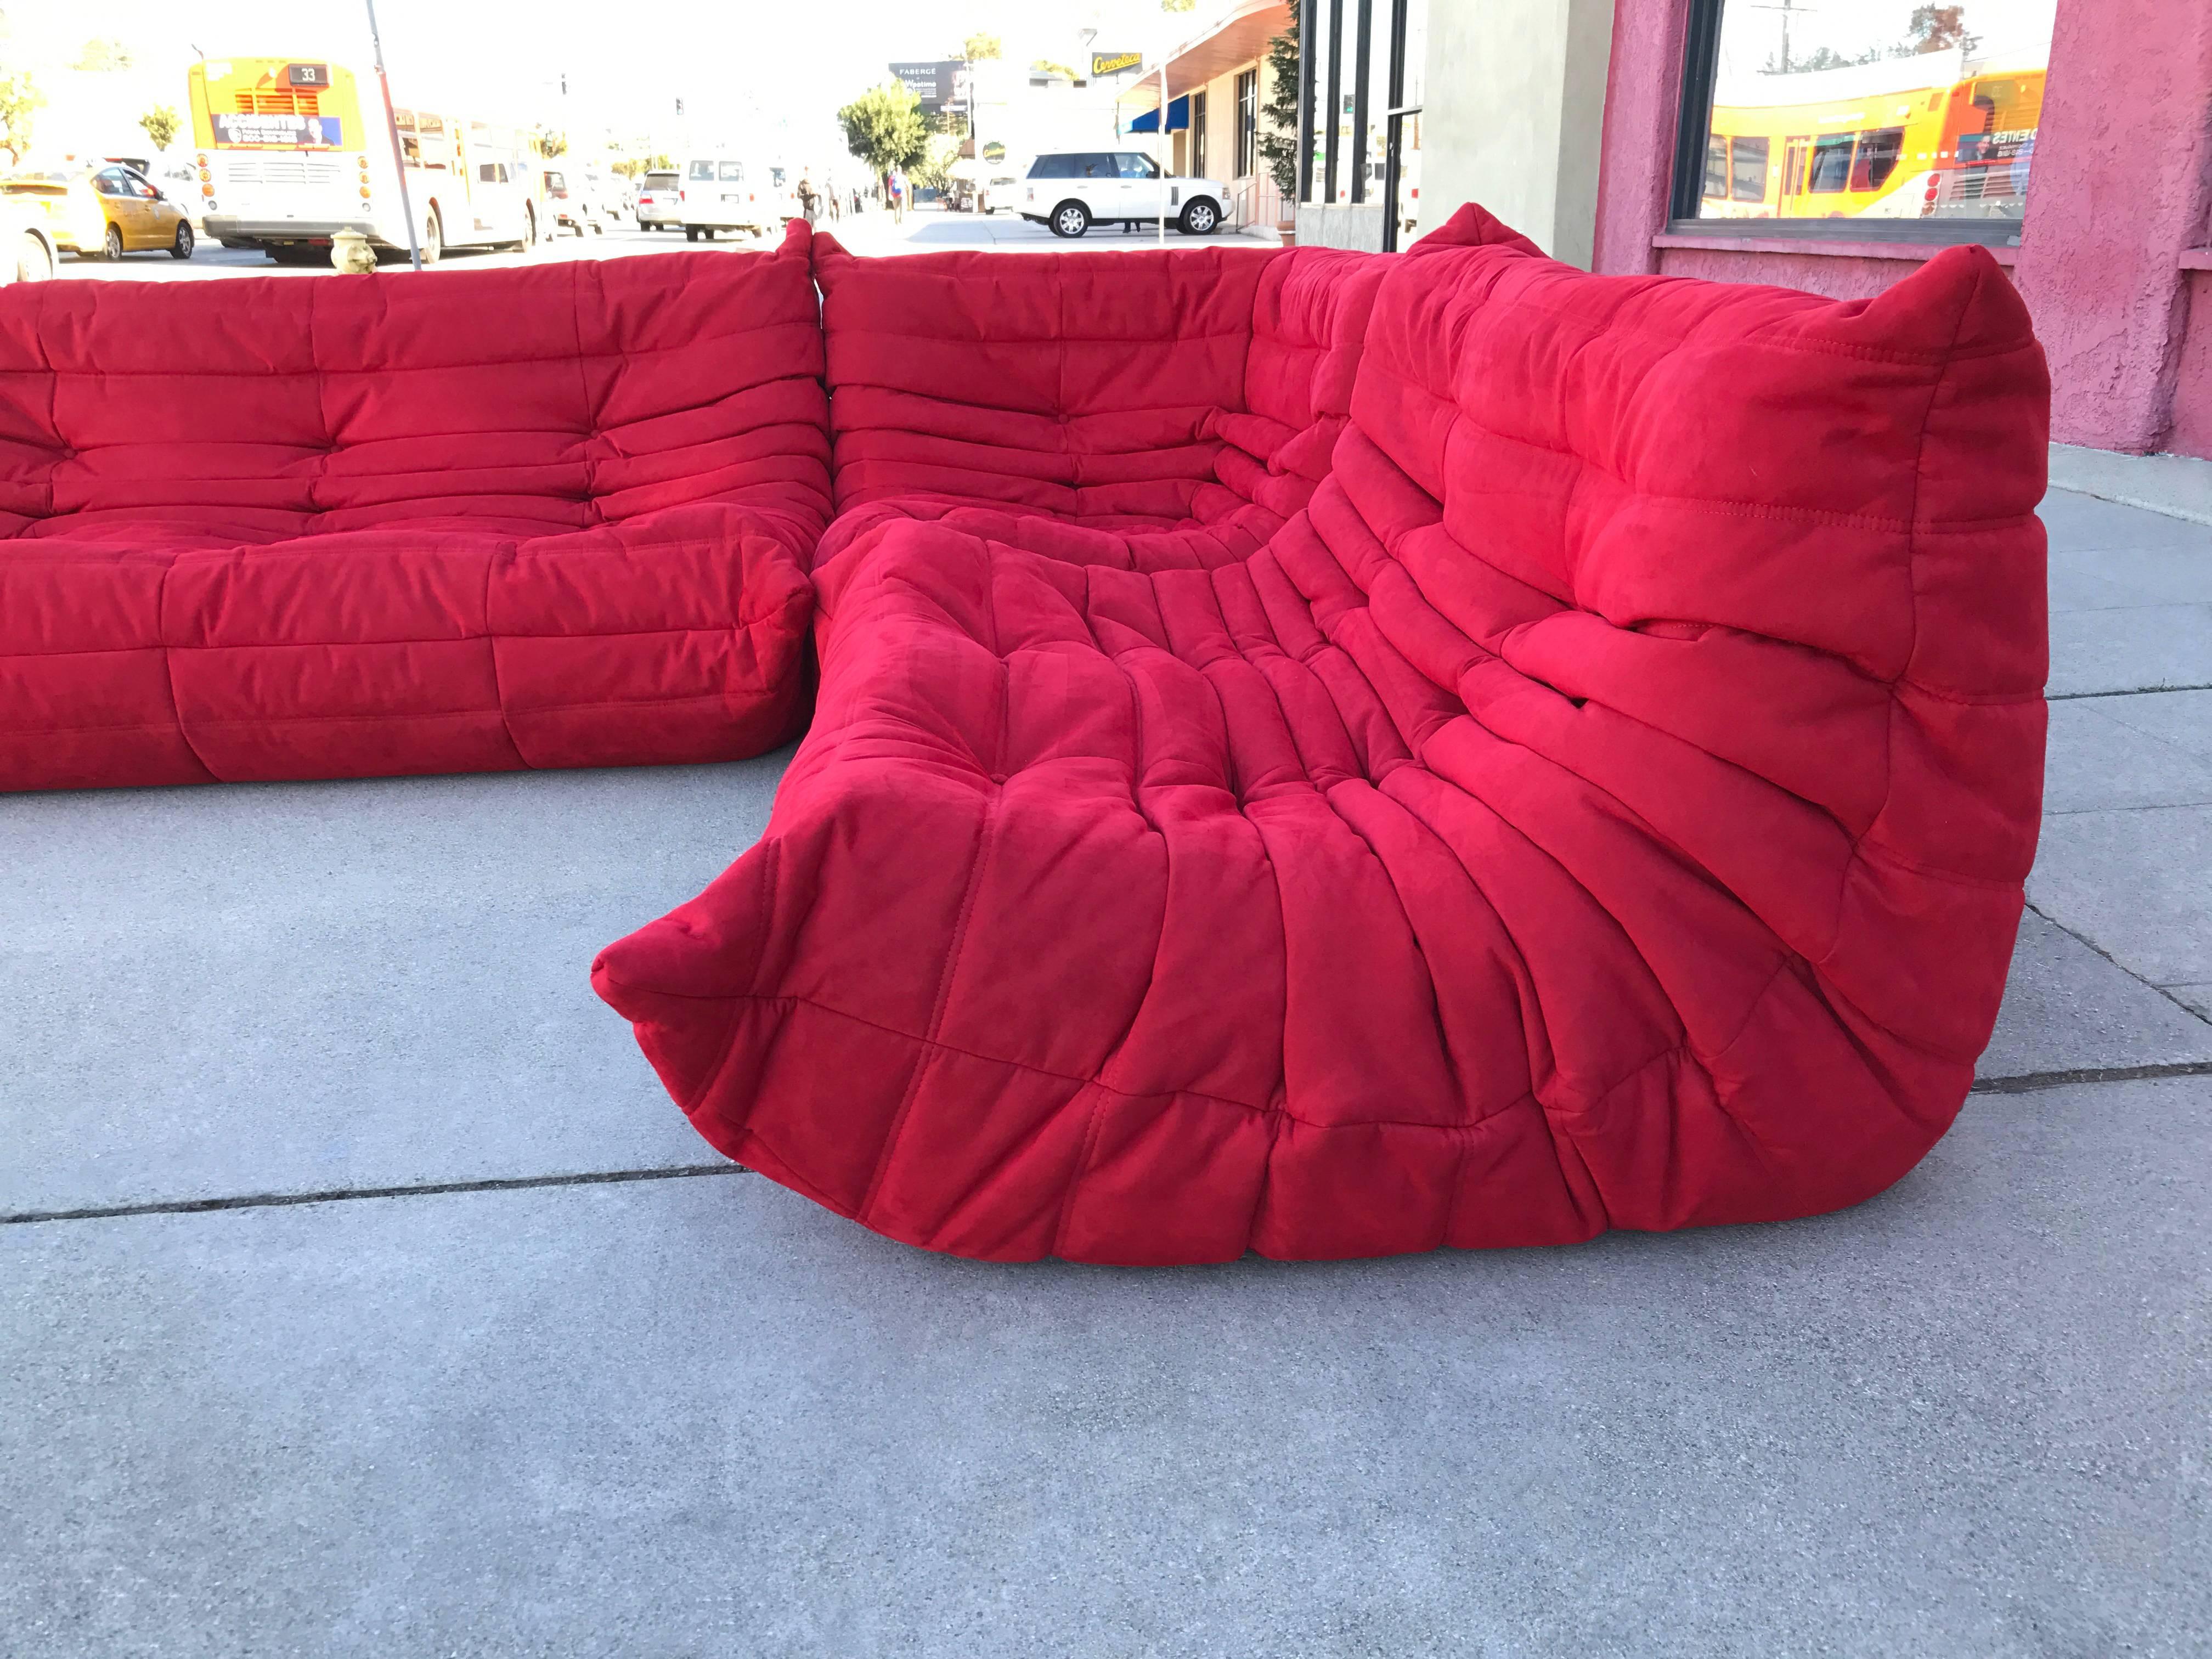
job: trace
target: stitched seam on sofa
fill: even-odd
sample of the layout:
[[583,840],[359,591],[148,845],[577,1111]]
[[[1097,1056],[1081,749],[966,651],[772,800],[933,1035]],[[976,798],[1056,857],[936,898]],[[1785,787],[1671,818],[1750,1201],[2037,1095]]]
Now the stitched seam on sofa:
[[1052,1238],[1051,1255],[1063,1255],[1067,1231],[1079,1188],[1095,1152],[1106,1096],[1112,1091],[1094,1082],[1079,1087],[1078,1096],[1088,1091],[1093,1094],[1077,1158],[1063,1188]]
[[[1909,534],[1923,529],[1915,519],[1834,513],[1827,510],[1662,494],[1637,483],[1577,451],[1559,449],[1489,425],[1454,402],[1420,382],[1380,366],[1374,373],[1420,390],[1455,410],[1451,427],[1463,421],[1469,426],[1498,440],[1571,462],[1613,479],[1633,500],[1690,509],[1717,516],[1755,518],[1845,527],[1892,530]],[[2021,524],[2032,514],[2002,514],[1987,519],[1946,520],[1924,528],[1951,533],[1978,533],[1993,528]]]
[[[265,726],[295,723],[374,723],[462,717],[493,719],[502,716],[503,710],[495,707],[477,705],[441,709],[375,711],[365,713],[289,714],[259,715],[195,717],[191,725],[199,729]],[[513,711],[518,717],[693,704],[723,704],[730,701],[728,691],[620,698],[589,702],[524,704]],[[764,686],[739,688],[749,690],[766,690]]]
[[1962,887],[1996,892],[2017,892],[2022,885],[2021,878],[1984,876],[1910,858],[1890,844],[1869,838],[1862,842],[1860,852],[1867,862],[1880,862],[1909,873]]
[[175,648],[167,639],[167,589],[175,568],[174,557],[163,565],[155,596],[155,625],[162,635],[161,659],[164,685],[176,734],[198,764],[212,777],[225,781],[197,747],[185,724],[174,678]]
[[[921,1046],[904,1095],[887,1128],[871,1178],[856,1214],[865,1217],[871,1209],[892,1164],[902,1132],[918,1098],[930,1060],[938,1048],[951,1048],[938,1039],[981,884],[984,866],[993,843],[1004,798],[1003,789],[997,789],[987,803],[954,931],[949,944],[929,1023],[929,1036],[915,1039]],[[1001,675],[1005,676],[1005,661],[1000,658]]]
[[705,621],[649,629],[552,630],[497,629],[436,635],[409,635],[386,639],[256,640],[113,647],[90,647],[57,652],[18,652],[0,653],[0,661],[107,654],[125,654],[138,650],[159,648],[195,652],[253,650],[361,648],[391,646],[459,644],[479,639],[524,641],[651,638],[670,635],[750,632],[801,608],[808,597],[803,590],[793,590],[774,609],[749,618],[741,612],[736,622]]
[[[797,994],[765,994],[743,992],[698,994],[656,988],[652,994],[698,1002],[743,1002],[797,1005],[891,1036],[923,1048],[1072,1085],[1091,1086],[1120,1098],[1137,1101],[1189,1100],[1231,1107],[1249,1114],[1280,1118],[1302,1128],[1321,1131],[1359,1130],[1380,1127],[1452,1131],[1481,1127],[1526,1099],[1548,1110],[1580,1111],[1578,1107],[1552,1108],[1533,1090],[1471,1123],[1365,1117],[1332,1123],[1298,1116],[1285,1103],[1256,1104],[1201,1090],[1182,1087],[1139,1091],[1121,1089],[1097,1077],[1084,1077],[999,1055],[987,1054],[937,1038],[921,1036]],[[1652,1063],[1680,1050],[1680,1045],[1655,1054],[1590,1097],[1601,1101]],[[627,981],[612,980],[629,990]]]
[[486,560],[481,613],[486,621],[484,652],[491,679],[494,702],[507,744],[520,763],[527,765],[509,719],[505,691],[501,680],[498,659],[497,637],[491,626],[493,584],[502,562],[511,565],[515,555],[516,543],[507,542],[497,544]]
[[[1534,1007],[1534,1020],[1522,1017],[1524,1068],[1532,1080],[1529,1094],[1542,1104],[1534,1083],[1539,1071],[1536,1054],[1528,1039],[1531,1023],[1542,1026],[1552,1074],[1558,1075],[1558,1054],[1550,1039],[1551,1022],[1544,1012],[1539,981],[1521,939],[1515,934],[1510,921],[1483,881],[1482,874],[1476,863],[1459,858],[1455,851],[1452,861],[1464,871],[1474,892],[1492,915],[1518,969],[1517,984],[1525,987],[1528,1001]],[[1465,793],[1522,841],[1528,838],[1493,808],[1428,769],[1424,763],[1422,772],[1443,787]],[[1453,843],[1437,826],[1420,816],[1410,802],[1399,801],[1401,807],[1449,851]]]
[[[1894,796],[1896,776],[1896,722],[1907,716],[1892,684],[1888,718],[1885,724],[1884,791],[1881,803],[1852,844],[1852,860],[1861,858],[1866,840],[1881,823]],[[1920,633],[1919,555],[1916,538],[1908,527],[1906,546],[1906,585],[1910,630],[1899,679],[1909,674],[1917,655]],[[1950,372],[1948,365],[1929,386],[1916,445],[1912,492],[1915,520],[1924,478],[1929,435],[1936,407]],[[1832,958],[1840,938],[1844,899],[1848,891],[1851,866],[1848,861],[1842,872],[1836,909],[1836,932],[1819,961],[1824,963]],[[1980,294],[1982,279],[1980,274],[1958,306],[1952,329],[1952,343],[1955,346],[1966,318]]]
[[[1618,933],[1624,946],[1632,954],[1656,988],[1679,1026],[1681,1023],[1680,1015],[1665,988],[1665,981],[1652,967],[1629,927],[1592,890],[1565,860],[1507,813],[1501,806],[1465,785],[1452,780],[1449,785],[1476,801],[1513,831],[1530,850],[1550,863],[1569,884],[1583,895],[1598,914],[1602,915]],[[1583,778],[1579,781],[1615,804],[1624,814],[1643,828],[1652,841],[1662,846],[1673,845],[1651,830],[1644,819],[1600,785]],[[1503,734],[1492,732],[1499,741],[1510,744],[1540,762],[1557,767],[1570,776],[1580,777],[1570,769]],[[1714,885],[1730,897],[1741,908],[1758,920],[1755,913],[1722,883],[1716,880]],[[1674,1049],[1686,1050],[1688,1040],[1686,1030],[1682,1040],[1673,1045]],[[1553,1070],[1557,1075],[1559,1055],[1553,1044]],[[1553,1030],[1553,1024],[1547,1017],[1545,1023],[1547,1035]],[[1536,981],[1532,974],[1530,983],[1533,994],[1535,991]],[[1481,725],[1480,719],[1470,713],[1467,717]],[[1426,762],[1417,756],[1415,759],[1426,769]],[[1499,913],[1501,926],[1504,925],[1503,912]],[[1640,1062],[1636,1069],[1640,1070],[1646,1062]]]

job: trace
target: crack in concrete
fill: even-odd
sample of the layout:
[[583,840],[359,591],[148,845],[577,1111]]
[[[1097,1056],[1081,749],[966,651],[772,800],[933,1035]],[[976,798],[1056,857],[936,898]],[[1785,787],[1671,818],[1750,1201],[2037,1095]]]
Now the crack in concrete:
[[2045,695],[2045,702],[2073,701],[2124,696],[2149,696],[2183,692],[2212,690],[2212,682],[2180,685],[2161,685],[2117,690]]
[[319,1189],[293,1193],[270,1193],[0,1213],[0,1225],[127,1218],[149,1215],[189,1214],[344,1201],[659,1181],[753,1173],[742,1164],[722,1163],[570,1174]]
[[2026,1093],[2080,1084],[2109,1083],[2212,1074],[2212,1060],[2102,1067],[2092,1067],[2023,1074],[2018,1076],[1976,1079],[1969,1093],[1978,1095]]

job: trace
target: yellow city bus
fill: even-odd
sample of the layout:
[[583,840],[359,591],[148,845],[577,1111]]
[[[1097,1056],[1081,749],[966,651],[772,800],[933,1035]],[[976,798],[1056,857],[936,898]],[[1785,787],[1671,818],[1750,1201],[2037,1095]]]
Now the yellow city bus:
[[[235,56],[203,61],[189,71],[188,90],[204,232],[227,246],[261,248],[282,264],[326,260],[335,232],[357,228],[377,247],[404,251],[410,240],[380,97],[345,64],[315,59]],[[409,108],[395,112],[407,167],[416,236],[427,264],[452,246],[529,246],[539,240],[536,158],[522,130]]]
[[1791,76],[1762,75],[1719,88],[1710,124],[1700,218],[1847,217],[2021,217],[2046,76],[2043,64],[1968,61],[1951,51]]

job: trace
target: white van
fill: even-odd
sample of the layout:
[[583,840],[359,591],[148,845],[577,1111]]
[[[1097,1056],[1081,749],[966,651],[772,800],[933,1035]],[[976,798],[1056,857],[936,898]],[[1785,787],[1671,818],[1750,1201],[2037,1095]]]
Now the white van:
[[712,239],[718,230],[744,231],[763,235],[781,233],[787,216],[780,210],[778,195],[765,167],[750,165],[736,157],[714,155],[688,158],[684,164],[678,195],[680,218],[687,240]]

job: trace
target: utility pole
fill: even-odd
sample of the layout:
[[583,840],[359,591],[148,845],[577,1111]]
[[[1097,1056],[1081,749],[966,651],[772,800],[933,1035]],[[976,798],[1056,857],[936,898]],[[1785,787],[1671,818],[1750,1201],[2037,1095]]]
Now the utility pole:
[[374,64],[386,117],[387,129],[397,174],[404,217],[406,224],[411,269],[419,273],[422,268],[420,246],[411,209],[411,198],[408,185],[405,157],[398,131],[376,20],[374,0],[364,0],[372,40]]
[[1780,12],[1781,35],[1778,73],[1791,74],[1790,25],[1793,17],[1819,9],[1815,7],[1796,3],[1794,0],[1777,0],[1772,3],[1755,4],[1748,9]]

